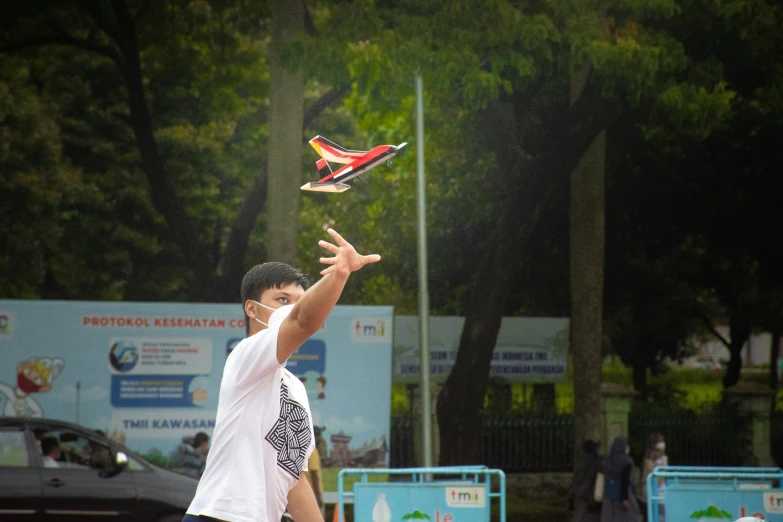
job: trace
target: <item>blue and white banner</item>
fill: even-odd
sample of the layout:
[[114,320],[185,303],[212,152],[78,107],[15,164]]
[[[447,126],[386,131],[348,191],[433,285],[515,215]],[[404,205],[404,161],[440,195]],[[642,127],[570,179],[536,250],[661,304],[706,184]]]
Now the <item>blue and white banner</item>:
[[[543,383],[548,382],[561,382],[567,380],[567,370],[569,335],[569,320],[565,318],[523,317],[503,317],[490,367],[490,376],[502,377],[511,382]],[[431,382],[443,383],[450,373],[456,358],[465,318],[454,316],[430,316],[429,333]],[[396,316],[394,324],[393,381],[401,383],[418,383],[420,379],[420,357],[418,331],[418,318],[414,316]]]
[[[241,305],[207,304],[27,301],[0,300],[0,414],[7,416],[37,416],[75,422],[89,428],[100,429],[137,452],[169,455],[185,436],[192,436],[199,431],[212,432],[225,359],[245,334]],[[390,417],[393,308],[337,306],[322,329],[292,356],[286,367],[306,384],[315,426],[325,427],[323,435],[328,444],[324,463],[342,467],[359,463],[386,466]],[[330,459],[333,448],[337,449],[338,458]]]

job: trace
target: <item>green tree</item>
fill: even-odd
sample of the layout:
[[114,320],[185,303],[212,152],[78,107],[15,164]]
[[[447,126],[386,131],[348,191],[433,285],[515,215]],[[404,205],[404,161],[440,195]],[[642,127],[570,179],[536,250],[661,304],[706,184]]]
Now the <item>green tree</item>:
[[[767,211],[776,206],[774,187],[779,183],[768,167],[780,160],[775,143],[781,137],[779,83],[780,65],[760,49],[780,49],[781,38],[765,24],[781,20],[781,7],[773,2],[715,3],[696,0],[682,3],[682,13],[665,24],[666,30],[683,42],[692,62],[688,69],[689,84],[666,90],[654,105],[641,105],[619,121],[609,136],[617,151],[612,156],[613,212],[610,230],[618,246],[612,250],[618,256],[610,262],[616,288],[612,290],[613,308],[622,311],[629,298],[631,305],[617,317],[619,325],[624,315],[636,341],[613,339],[614,346],[632,345],[634,353],[620,351],[626,361],[634,363],[637,386],[643,386],[644,369],[663,356],[682,356],[681,345],[692,333],[713,333],[732,353],[723,386],[730,387],[739,379],[742,349],[753,330],[761,327],[775,330],[780,314],[779,287],[774,252],[780,248],[777,237],[767,232],[779,225],[779,215]],[[732,330],[728,338],[719,335],[714,324],[725,320]]]
[[[75,131],[63,133],[66,154],[76,167],[114,178],[115,184],[99,183],[100,196],[114,206],[118,191],[133,192],[132,219],[121,223],[140,237],[149,237],[146,256],[130,251],[122,272],[133,280],[120,277],[102,284],[120,286],[113,296],[132,298],[157,293],[155,297],[198,300],[236,300],[247,253],[263,260],[263,243],[249,240],[266,205],[267,180],[264,168],[268,129],[267,103],[270,71],[267,64],[269,13],[255,4],[243,2],[135,2],[93,0],[76,5],[43,3],[3,6],[0,51],[35,65],[37,81],[46,90],[63,84],[57,74],[78,77],[61,92],[49,91],[47,100],[62,125]],[[320,90],[300,120],[313,120],[329,104],[340,99],[332,91]],[[90,103],[68,97],[76,85],[90,90]],[[127,172],[126,189],[115,174]],[[100,107],[100,119],[90,110]],[[93,299],[104,296],[94,290]],[[50,271],[55,279],[63,273]],[[63,296],[74,296],[63,289]]]

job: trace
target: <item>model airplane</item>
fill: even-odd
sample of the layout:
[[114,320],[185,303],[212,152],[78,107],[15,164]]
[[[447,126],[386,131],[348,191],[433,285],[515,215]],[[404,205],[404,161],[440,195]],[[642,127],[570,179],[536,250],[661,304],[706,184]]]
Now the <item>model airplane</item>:
[[[301,186],[302,190],[329,192],[343,192],[351,187],[345,182],[366,172],[384,161],[388,161],[400,151],[408,143],[403,143],[397,146],[387,145],[378,146],[369,151],[358,151],[348,150],[320,136],[316,136],[309,142],[322,158],[316,162],[316,169],[322,177],[316,182],[311,182]],[[334,172],[329,165],[329,161],[346,165]]]

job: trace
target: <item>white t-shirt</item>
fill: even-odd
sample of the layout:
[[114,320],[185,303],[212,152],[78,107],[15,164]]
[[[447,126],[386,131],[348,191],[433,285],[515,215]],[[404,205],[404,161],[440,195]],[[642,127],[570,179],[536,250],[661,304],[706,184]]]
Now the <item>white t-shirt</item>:
[[46,468],[59,468],[59,464],[58,463],[53,457],[47,455],[43,457],[43,467]]
[[280,324],[290,311],[290,305],[273,312],[268,328],[241,341],[228,356],[222,379],[215,427],[205,470],[200,480],[196,494],[187,512],[194,515],[202,515],[232,522],[278,522],[286,508],[288,493],[298,480],[314,447],[314,439],[309,404],[304,385],[277,360],[276,349]]

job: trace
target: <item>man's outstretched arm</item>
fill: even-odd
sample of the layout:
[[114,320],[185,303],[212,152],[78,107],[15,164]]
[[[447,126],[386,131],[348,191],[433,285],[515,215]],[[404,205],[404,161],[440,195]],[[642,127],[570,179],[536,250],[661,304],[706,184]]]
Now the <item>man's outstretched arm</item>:
[[283,321],[280,327],[277,344],[277,359],[281,364],[322,326],[338,301],[340,296],[351,273],[360,269],[365,265],[379,261],[380,255],[362,255],[356,252],[353,246],[340,236],[337,232],[330,228],[327,232],[335,239],[336,245],[322,240],[318,242],[320,246],[336,255],[332,257],[321,257],[321,263],[331,265],[321,272],[324,277],[303,294],[294,306],[289,315]]
[[302,473],[297,483],[289,492],[287,497],[288,501],[287,509],[293,518],[295,522],[320,522],[324,520],[322,516],[312,488],[304,475]]

